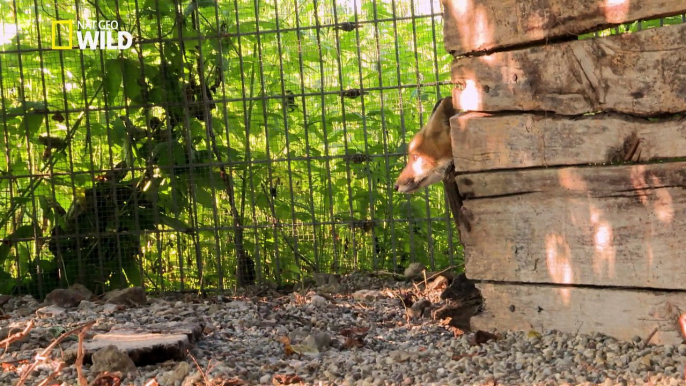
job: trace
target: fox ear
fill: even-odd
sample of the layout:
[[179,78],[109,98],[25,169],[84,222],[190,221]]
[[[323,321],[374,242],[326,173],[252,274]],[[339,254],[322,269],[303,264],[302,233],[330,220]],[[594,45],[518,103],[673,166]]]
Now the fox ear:
[[450,126],[449,120],[455,114],[455,110],[452,103],[452,97],[447,97],[439,100],[434,107],[430,120],[433,124],[432,125],[432,131],[442,132],[445,128]]
[[441,104],[440,108],[442,111],[443,117],[447,125],[449,125],[449,121],[456,113],[455,109],[452,102],[452,97],[446,97],[441,100]]

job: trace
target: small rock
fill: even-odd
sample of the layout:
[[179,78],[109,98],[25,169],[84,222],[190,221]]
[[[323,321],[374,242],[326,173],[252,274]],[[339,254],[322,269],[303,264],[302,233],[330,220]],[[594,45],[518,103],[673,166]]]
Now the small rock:
[[183,381],[182,386],[194,386],[198,384],[204,384],[202,383],[203,379],[203,375],[199,372],[196,372],[189,376]]
[[45,299],[47,304],[54,305],[63,308],[70,308],[78,306],[81,301],[86,299],[79,293],[70,289],[55,289],[47,295]]
[[207,311],[207,314],[210,315],[214,314],[220,311],[221,307],[217,304],[213,304],[211,305],[210,305]]
[[309,335],[303,340],[303,344],[315,347],[320,351],[322,351],[326,348],[331,344],[331,337],[327,333],[323,332],[316,332]]
[[93,364],[90,369],[91,371],[96,373],[105,371],[114,372],[119,371],[123,373],[133,372],[137,371],[135,364],[128,355],[113,345],[109,345],[93,353],[92,358]]
[[335,275],[326,273],[314,273],[313,276],[317,286],[320,287],[326,285],[335,285],[339,284],[339,280],[338,279]]
[[92,310],[90,311],[96,310],[99,306],[99,305],[93,302],[86,300],[84,300],[80,302],[78,308],[80,310]]
[[593,359],[595,356],[595,351],[591,349],[587,349],[583,351],[583,356],[588,359]]
[[147,302],[147,297],[143,288],[141,287],[133,287],[120,290],[111,291],[105,294],[104,298],[108,304],[118,304],[130,306],[135,305],[145,305]]
[[81,284],[77,283],[76,283],[69,287],[69,291],[75,292],[81,295],[85,300],[89,300],[92,298],[93,294],[88,288]]
[[353,293],[353,299],[357,301],[372,301],[377,299],[381,297],[382,296],[380,292],[376,290],[359,290]]
[[123,305],[110,303],[108,303],[103,306],[103,312],[108,315],[124,309]]
[[315,307],[320,308],[326,307],[328,305],[328,301],[323,297],[318,295],[314,295],[311,300],[311,304]]
[[247,303],[243,301],[239,301],[238,300],[227,303],[225,306],[228,309],[232,309],[245,310],[249,309],[249,307]]
[[421,318],[425,315],[425,311],[431,306],[431,302],[425,299],[423,299],[414,303],[413,303],[411,307],[407,309],[407,315],[411,318]]
[[389,357],[393,359],[394,361],[399,362],[405,362],[412,358],[414,356],[412,353],[405,351],[399,350],[396,350],[389,352]]
[[190,372],[191,368],[190,364],[186,362],[179,362],[174,369],[170,371],[165,373],[160,377],[159,382],[161,386],[174,386],[178,382],[182,382]]
[[424,265],[420,263],[416,262],[412,263],[405,269],[404,274],[405,278],[409,280],[413,280],[422,277],[422,272],[426,269]]
[[36,315],[40,318],[51,318],[59,316],[64,314],[66,312],[63,308],[53,305],[45,307],[36,310]]
[[14,298],[10,295],[0,295],[0,307],[3,307],[5,304],[10,303],[8,302]]

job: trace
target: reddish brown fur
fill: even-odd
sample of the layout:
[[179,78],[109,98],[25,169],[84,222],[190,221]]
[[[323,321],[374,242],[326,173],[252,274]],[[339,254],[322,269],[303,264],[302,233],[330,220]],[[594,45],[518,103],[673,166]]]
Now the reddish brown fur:
[[452,153],[449,120],[455,113],[451,97],[442,99],[427,123],[413,138],[408,148],[408,163],[399,176],[394,187],[398,192],[411,193],[441,180],[447,166],[452,159]]

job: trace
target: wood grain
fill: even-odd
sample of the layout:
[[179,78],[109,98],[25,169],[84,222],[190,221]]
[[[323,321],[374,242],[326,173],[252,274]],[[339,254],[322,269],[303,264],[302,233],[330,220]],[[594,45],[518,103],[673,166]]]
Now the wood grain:
[[[594,187],[600,184],[621,180],[623,177],[612,177],[606,182],[584,178],[584,174],[568,171],[565,178],[572,184],[577,185],[575,193],[557,194],[561,190],[535,192],[540,185],[532,182],[531,193],[493,198],[471,199],[463,201],[463,210],[469,216],[471,232],[460,226],[461,240],[464,246],[465,268],[471,279],[516,282],[572,284],[647,288],[686,289],[686,272],[683,268],[686,257],[686,197],[683,185],[665,185],[657,172],[647,166],[632,170],[629,179],[611,189]],[[616,171],[625,176],[626,171]]]
[[637,141],[636,148],[630,160],[651,161],[674,158],[686,157],[686,119],[678,118],[650,121],[646,119],[611,113],[597,114],[574,118],[552,114],[500,114],[464,113],[451,118],[451,135],[455,169],[460,173],[490,170],[607,163],[622,161]]
[[453,90],[455,108],[467,111],[543,111],[566,115],[578,115],[591,112],[608,111],[622,112],[636,116],[652,116],[677,113],[686,111],[686,24],[682,24],[596,39],[583,40],[493,54],[486,56],[456,59],[453,63],[451,72],[452,82],[457,85]]
[[597,332],[623,340],[631,340],[635,335],[645,340],[657,327],[658,331],[649,342],[656,344],[681,344],[683,339],[677,329],[677,317],[686,310],[686,293],[637,290],[605,289],[534,285],[517,285],[482,283],[477,285],[484,297],[485,303],[485,311],[470,320],[472,330],[494,330],[537,331],[554,330],[573,335],[577,333],[592,334]]
[[595,31],[613,25],[644,19],[649,19],[686,13],[686,0],[661,0],[617,2],[613,7],[603,0],[579,0],[575,1],[557,0],[524,1],[518,0],[442,0],[444,8],[444,43],[447,50],[455,55],[463,55],[476,52],[495,50],[535,42],[543,42],[569,36],[575,36],[590,31]]
[[590,196],[607,195],[618,192],[624,192],[639,189],[645,189],[646,194],[658,188],[664,188],[678,186],[686,186],[686,162],[671,162],[658,164],[576,167],[503,171],[463,174],[455,178],[462,196],[470,199],[534,193],[543,193],[553,195],[557,197],[579,195]]

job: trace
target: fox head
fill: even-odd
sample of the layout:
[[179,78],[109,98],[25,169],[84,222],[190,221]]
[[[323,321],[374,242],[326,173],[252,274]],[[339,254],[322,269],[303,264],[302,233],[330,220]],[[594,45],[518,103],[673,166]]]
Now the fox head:
[[408,163],[402,171],[394,185],[394,189],[402,193],[411,193],[442,180],[446,170],[453,158],[452,153],[449,119],[456,114],[452,104],[452,97],[446,97],[437,102],[427,123],[411,140],[408,147]]

